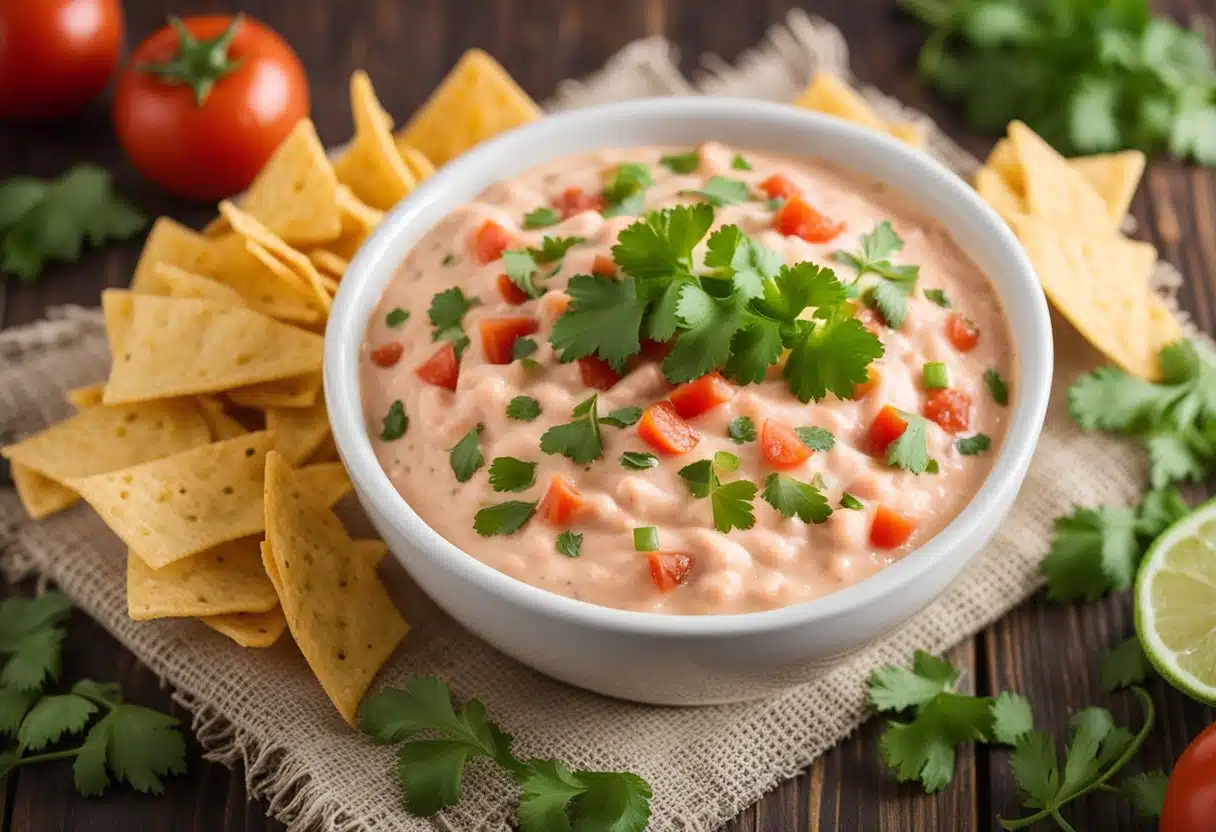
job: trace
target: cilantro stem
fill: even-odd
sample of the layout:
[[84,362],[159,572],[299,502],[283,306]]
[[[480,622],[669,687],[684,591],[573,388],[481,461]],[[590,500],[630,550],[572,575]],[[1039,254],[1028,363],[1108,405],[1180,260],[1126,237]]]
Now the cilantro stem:
[[1057,823],[1064,832],[1075,832],[1075,829],[1065,819],[1059,812],[1058,810],[1052,810],[1051,816]]
[[29,764],[56,760],[73,758],[78,756],[84,744],[76,747],[52,752],[47,752],[30,756],[21,756],[10,764],[10,769]]

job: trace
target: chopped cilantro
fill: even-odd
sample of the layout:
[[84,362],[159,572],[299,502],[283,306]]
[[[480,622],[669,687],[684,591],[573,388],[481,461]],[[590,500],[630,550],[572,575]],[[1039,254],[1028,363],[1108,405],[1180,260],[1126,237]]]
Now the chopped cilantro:
[[834,447],[835,437],[830,431],[819,427],[795,427],[794,431],[805,445],[813,451],[830,451]]
[[434,328],[432,337],[434,341],[447,340],[453,343],[458,359],[469,344],[469,340],[463,329],[463,319],[466,312],[481,302],[475,297],[467,298],[459,287],[452,287],[433,296],[428,312],[428,316]]
[[540,248],[515,249],[504,251],[502,258],[507,276],[528,298],[537,298],[546,291],[535,283],[539,265],[559,263],[570,248],[585,241],[583,237],[554,237],[544,236]]
[[1155,671],[1138,637],[1134,634],[1106,653],[1100,667],[1100,676],[1103,690],[1110,693],[1138,684],[1142,684],[1155,675]]
[[888,465],[906,470],[914,474],[934,473],[937,471],[930,471],[930,463],[935,461],[929,459],[927,447],[927,431],[925,419],[915,414],[901,412],[901,416],[906,420],[907,426],[902,434],[887,447],[886,458]]
[[738,458],[731,454],[720,452],[711,460],[703,460],[691,464],[678,471],[679,475],[688,483],[691,493],[698,498],[710,498],[714,525],[717,530],[725,533],[734,528],[746,530],[754,525],[754,509],[752,503],[758,489],[754,483],[744,480],[738,480],[724,484],[720,480],[721,473],[737,470]]
[[516,339],[512,346],[512,356],[513,360],[518,360],[527,359],[537,351],[538,345],[534,339],[527,337],[521,337]]
[[640,214],[644,207],[644,192],[654,184],[649,168],[645,165],[638,163],[626,163],[618,166],[605,185],[603,191],[605,206],[602,212],[603,216],[608,217]]
[[396,307],[387,313],[385,320],[387,326],[395,328],[400,326],[408,320],[409,316],[409,311],[400,307]]
[[579,464],[587,464],[602,456],[602,446],[597,408],[597,396],[593,394],[574,408],[571,422],[551,427],[541,437],[541,450],[548,454],[560,454]]
[[573,275],[565,291],[572,297],[568,309],[556,320],[551,333],[550,340],[562,363],[597,354],[619,373],[624,372],[627,359],[640,351],[639,333],[648,302],[645,298],[639,296],[634,278],[627,276],[619,279],[588,275]]
[[740,444],[754,441],[757,435],[755,425],[751,418],[744,416],[734,418],[728,425],[727,430],[728,437]]
[[681,174],[691,173],[698,168],[700,161],[698,150],[693,150],[682,154],[668,154],[660,157],[659,164],[674,173]]
[[520,421],[530,422],[537,418],[541,412],[540,404],[535,398],[521,395],[513,398],[507,405],[506,412],[508,418]]
[[450,466],[458,482],[467,482],[479,468],[483,465],[484,461],[479,442],[483,425],[478,425],[468,431],[465,435],[451,450],[449,456]]
[[454,264],[455,260],[455,254],[449,253],[441,260],[441,266],[448,267]]
[[979,433],[972,436],[962,438],[956,441],[956,447],[961,455],[976,455],[984,453],[990,448],[991,440],[986,434]]
[[503,503],[489,506],[478,511],[474,519],[474,529],[480,536],[511,535],[520,529],[533,516],[537,502],[509,501]]
[[939,289],[925,289],[922,294],[926,299],[940,307],[948,309],[951,308],[951,303],[943,290]]
[[1094,600],[1111,591],[1123,591],[1131,586],[1143,549],[1136,535],[1136,514],[1129,509],[1120,507],[1078,508],[1072,514],[1055,518],[1050,552],[1040,564],[1039,571],[1046,577],[1048,599],[1062,601],[1081,599]]
[[557,537],[555,543],[556,552],[565,556],[573,558],[578,557],[581,553],[581,548],[583,541],[583,534],[579,533],[575,533],[567,530],[560,533]]
[[855,496],[848,492],[843,492],[840,501],[840,506],[845,509],[852,510],[864,510],[864,503]]
[[682,191],[680,195],[695,196],[715,207],[719,207],[746,202],[752,196],[748,185],[742,181],[714,175],[708,181],[703,188]]
[[737,153],[733,158],[731,164],[732,169],[748,171],[754,169],[747,159],[741,154]]
[[530,230],[544,228],[557,224],[561,221],[561,216],[551,208],[542,206],[524,215],[522,224],[524,228]]
[[791,390],[801,401],[820,400],[830,392],[841,398],[851,398],[856,385],[867,380],[869,363],[883,355],[882,342],[847,312],[836,311],[827,318],[812,322],[799,319],[794,328],[796,332],[784,370]]
[[762,497],[786,519],[796,516],[805,523],[824,523],[831,514],[831,509],[823,493],[812,485],[783,474],[771,473],[766,479]]
[[647,452],[626,451],[622,453],[620,460],[622,467],[637,470],[644,470],[656,467],[659,462],[658,458],[655,454]]
[[527,462],[511,457],[497,457],[492,462],[489,471],[489,480],[492,488],[499,492],[515,492],[527,490],[535,483],[535,471],[537,466],[535,462]]
[[1002,378],[997,370],[991,368],[986,370],[983,377],[986,385],[994,401],[998,404],[1003,406],[1008,404],[1008,387],[1006,383]]
[[642,409],[638,407],[626,407],[614,410],[603,416],[599,420],[601,424],[619,428],[626,428],[636,423],[641,417],[642,413]]
[[859,240],[860,248],[857,252],[836,251],[833,256],[837,262],[851,266],[856,270],[858,282],[868,276],[872,277],[863,296],[868,304],[877,308],[889,326],[898,329],[907,317],[907,298],[915,289],[920,267],[913,265],[895,265],[890,262],[890,256],[899,252],[904,246],[902,239],[897,235],[889,221],[882,221],[870,233],[861,235]]
[[400,439],[405,433],[408,427],[408,417],[405,412],[403,402],[396,399],[390,406],[383,420],[380,438],[385,441],[392,441]]

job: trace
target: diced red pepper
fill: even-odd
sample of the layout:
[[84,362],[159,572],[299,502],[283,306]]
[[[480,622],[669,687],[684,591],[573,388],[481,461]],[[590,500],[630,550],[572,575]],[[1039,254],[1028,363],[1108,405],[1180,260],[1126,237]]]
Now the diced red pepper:
[[604,200],[602,194],[588,194],[581,187],[573,186],[567,188],[552,201],[552,207],[565,219],[580,213],[588,211],[600,211],[604,206]]
[[535,318],[520,316],[482,319],[479,323],[482,347],[488,363],[495,364],[509,364],[514,360],[513,351],[515,341],[520,338],[537,332],[540,324]]
[[669,394],[669,400],[681,418],[691,419],[733,399],[737,389],[717,372],[711,372],[695,380],[679,385]]
[[799,466],[811,456],[812,452],[791,427],[783,423],[772,420],[765,420],[761,432],[761,444],[763,456],[773,467],[787,469]]
[[843,231],[845,223],[832,220],[821,213],[800,197],[795,197],[786,201],[774,216],[774,228],[785,236],[796,236],[810,243],[822,243],[830,241]]
[[512,305],[520,305],[526,302],[530,299],[528,295],[504,273],[499,275],[497,281],[498,288],[505,302]]
[[614,370],[608,362],[596,356],[588,356],[578,360],[580,375],[583,384],[594,389],[604,391],[610,390],[617,383],[621,380],[622,376]]
[[868,435],[871,448],[875,453],[882,454],[886,452],[888,446],[902,435],[907,427],[907,422],[897,409],[889,405],[885,405],[878,413],[870,427]]
[[692,565],[692,558],[687,554],[676,552],[650,552],[648,556],[651,578],[658,589],[663,593],[670,592],[686,581]]
[[915,531],[917,526],[916,521],[880,504],[876,510],[871,523],[870,534],[870,544],[876,548],[883,549],[894,549],[906,543]]
[[500,258],[505,250],[513,243],[508,231],[500,225],[492,220],[485,220],[475,233],[473,241],[474,256],[480,264],[486,264]]
[[415,369],[415,373],[424,381],[434,385],[454,391],[457,386],[459,371],[459,363],[453,343],[445,340],[431,357]]
[[563,314],[567,309],[572,299],[570,295],[560,291],[553,290],[545,293],[542,297],[541,304],[542,311],[546,318],[555,319]]
[[946,322],[945,333],[949,341],[958,351],[966,353],[973,349],[977,344],[980,337],[980,330],[962,315],[956,312],[949,315]]
[[867,379],[863,382],[855,384],[852,396],[852,400],[861,400],[871,393],[881,379],[880,373],[871,364],[867,369]]
[[594,275],[609,277],[615,276],[618,270],[617,265],[610,256],[602,255],[596,255],[592,263],[591,272]]
[[936,423],[945,430],[952,433],[959,433],[969,429],[972,405],[970,397],[963,391],[951,388],[932,390],[927,398],[922,412],[926,418]]
[[776,173],[767,178],[759,184],[760,189],[765,192],[769,199],[775,199],[779,198],[788,200],[800,196],[801,192],[795,184],[784,174]]
[[393,367],[400,359],[404,350],[403,344],[399,342],[388,342],[372,349],[369,355],[372,362],[381,367]]
[[563,477],[554,474],[537,510],[538,516],[550,525],[557,527],[565,527],[584,507],[586,503],[578,489]]
[[660,453],[675,455],[686,453],[694,448],[699,442],[700,436],[676,411],[671,403],[664,400],[651,405],[645,409],[637,428],[639,437]]

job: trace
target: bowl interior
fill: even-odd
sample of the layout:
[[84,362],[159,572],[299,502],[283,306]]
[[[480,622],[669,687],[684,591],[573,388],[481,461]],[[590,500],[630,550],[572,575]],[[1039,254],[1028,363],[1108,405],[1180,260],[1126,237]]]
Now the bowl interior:
[[[1024,252],[1002,220],[961,179],[919,151],[873,131],[786,105],[735,99],[690,97],[645,100],[568,112],[546,118],[491,140],[450,163],[394,208],[356,255],[335,299],[327,331],[324,364],[325,392],[337,447],[362,497],[382,516],[391,518],[427,557],[496,595],[505,595],[519,603],[615,629],[673,634],[740,633],[832,616],[876,600],[950,557],[969,557],[974,552],[956,552],[958,542],[970,537],[1021,481],[1041,428],[1050,391],[1052,349],[1049,319],[1044,297]],[[965,253],[988,275],[1002,301],[1016,348],[1016,384],[1008,433],[991,472],[969,505],[932,540],[872,577],[819,599],[765,612],[715,616],[677,616],[610,609],[556,595],[508,577],[453,546],[424,523],[395,490],[380,467],[367,436],[359,388],[358,357],[367,322],[387,282],[412,246],[450,211],[476,197],[487,186],[551,159],[605,148],[656,145],[689,146],[713,139],[738,148],[826,160],[891,186],[945,226]]]

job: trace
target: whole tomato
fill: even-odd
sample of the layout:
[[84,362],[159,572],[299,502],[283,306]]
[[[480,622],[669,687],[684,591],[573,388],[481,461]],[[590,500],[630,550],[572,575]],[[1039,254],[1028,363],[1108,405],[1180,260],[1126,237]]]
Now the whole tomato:
[[1216,723],[1213,723],[1196,737],[1179,758],[1169,778],[1159,828],[1160,832],[1208,832],[1216,828]]
[[0,118],[31,119],[63,117],[78,112],[103,90],[118,61],[123,39],[123,17],[119,0],[0,0]]
[[244,190],[294,125],[309,113],[309,90],[303,66],[290,46],[275,32],[253,19],[218,15],[176,18],[138,45],[119,77],[113,112],[116,133],[130,160],[146,177],[178,196],[212,202]]

